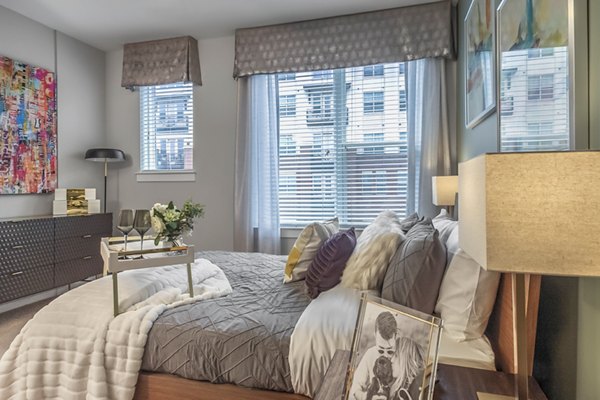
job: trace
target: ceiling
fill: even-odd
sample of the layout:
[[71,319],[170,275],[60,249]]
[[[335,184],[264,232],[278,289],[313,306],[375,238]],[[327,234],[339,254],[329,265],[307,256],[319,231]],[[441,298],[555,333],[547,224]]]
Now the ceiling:
[[105,51],[117,49],[125,43],[184,35],[191,35],[198,39],[230,35],[238,28],[266,25],[369,11],[428,2],[433,0],[218,0],[20,0],[0,0],[0,5],[8,8],[43,24]]

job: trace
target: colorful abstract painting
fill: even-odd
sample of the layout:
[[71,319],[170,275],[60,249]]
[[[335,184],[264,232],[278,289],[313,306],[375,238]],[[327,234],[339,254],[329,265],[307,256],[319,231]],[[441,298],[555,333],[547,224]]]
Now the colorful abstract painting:
[[464,20],[466,48],[466,75],[465,79],[466,85],[466,104],[465,111],[466,127],[472,128],[488,116],[495,108],[495,93],[494,28],[494,11],[491,0],[473,0]]
[[53,72],[4,57],[0,57],[0,194],[16,194],[53,192],[56,187],[57,175],[56,89],[55,76]]
[[568,46],[568,0],[504,0],[499,9],[500,29],[500,51],[520,50],[535,48],[550,48]]

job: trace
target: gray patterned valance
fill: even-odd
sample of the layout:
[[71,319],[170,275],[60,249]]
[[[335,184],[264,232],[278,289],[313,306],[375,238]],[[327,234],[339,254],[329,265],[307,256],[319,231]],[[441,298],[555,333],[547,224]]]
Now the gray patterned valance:
[[321,70],[366,65],[381,63],[405,61],[431,57],[455,58],[451,0],[445,0],[439,2],[323,19],[237,30],[235,37],[235,53],[234,78],[256,74]]
[[197,41],[193,37],[185,36],[175,38],[134,43],[125,44],[124,48],[122,80],[121,86],[129,88],[140,86],[158,85],[179,82],[192,82],[201,86],[201,74]]

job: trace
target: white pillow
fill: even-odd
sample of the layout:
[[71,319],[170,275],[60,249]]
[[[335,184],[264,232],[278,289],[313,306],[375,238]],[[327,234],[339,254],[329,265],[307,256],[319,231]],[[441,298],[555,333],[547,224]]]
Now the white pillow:
[[445,245],[449,237],[452,232],[458,225],[458,221],[452,219],[452,218],[445,209],[442,209],[439,215],[433,218],[432,222],[434,226],[439,232],[439,238]]
[[404,238],[400,222],[396,214],[392,210],[387,210],[380,213],[372,223],[365,228],[357,240],[356,246],[346,265],[341,282],[343,287],[353,288],[361,290],[369,290],[374,289],[379,290],[386,272],[390,260],[400,243]]
[[339,231],[339,222],[337,217],[330,220],[325,221],[321,223],[317,222],[313,222],[304,228],[295,242],[288,256],[284,273],[284,283],[292,282],[304,279],[309,266],[321,245],[330,237],[334,234]]
[[444,322],[444,328],[449,337],[461,341],[481,338],[484,333],[495,302],[500,277],[499,273],[484,270],[481,266],[459,247],[459,231],[457,223],[452,230],[446,243],[449,264],[441,284],[435,311],[440,315]]

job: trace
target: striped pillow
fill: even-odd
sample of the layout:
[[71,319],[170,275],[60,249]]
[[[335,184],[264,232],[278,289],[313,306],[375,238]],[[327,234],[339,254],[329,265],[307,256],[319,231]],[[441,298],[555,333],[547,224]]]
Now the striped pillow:
[[332,236],[318,249],[317,253],[309,267],[307,272],[305,281],[307,295],[313,299],[317,297],[320,293],[331,289],[339,283],[347,261],[352,253],[356,244],[356,237],[354,228],[353,227],[345,231],[340,231]]

